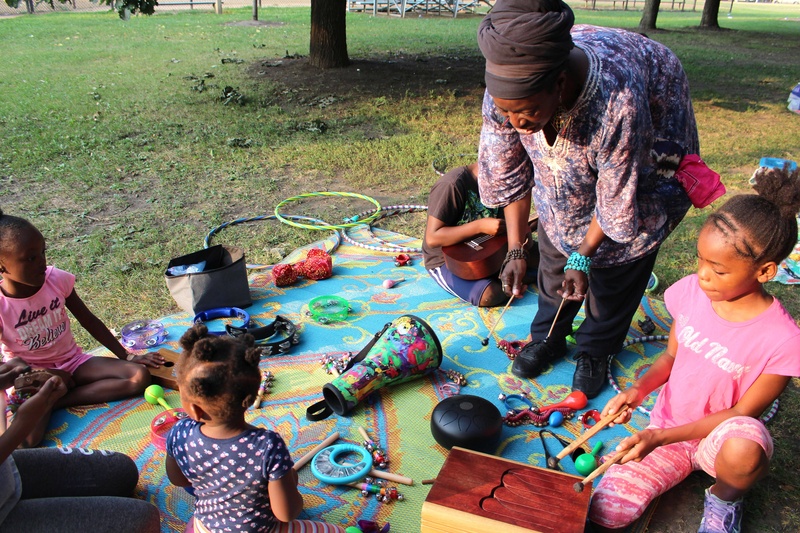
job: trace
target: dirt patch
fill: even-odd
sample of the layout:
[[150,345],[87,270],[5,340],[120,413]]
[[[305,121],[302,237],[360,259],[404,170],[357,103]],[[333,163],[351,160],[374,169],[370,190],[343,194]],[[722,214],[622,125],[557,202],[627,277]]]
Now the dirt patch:
[[260,60],[250,66],[250,75],[256,78],[269,80],[290,89],[307,93],[307,98],[323,95],[333,95],[343,97],[358,94],[363,96],[399,99],[410,94],[453,93],[458,97],[471,93],[481,94],[483,90],[484,61],[482,57],[465,56],[415,56],[397,55],[389,57],[351,60],[349,67],[333,69],[319,69],[309,65],[307,57],[289,57]]

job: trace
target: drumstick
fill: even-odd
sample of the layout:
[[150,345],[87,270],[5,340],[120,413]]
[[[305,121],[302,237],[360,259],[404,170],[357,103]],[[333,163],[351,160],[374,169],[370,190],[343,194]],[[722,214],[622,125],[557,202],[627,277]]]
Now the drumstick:
[[320,451],[325,448],[329,446],[339,438],[339,432],[335,432],[328,437],[310,451],[303,456],[294,464],[293,468],[296,472],[301,468],[307,463]]
[[373,468],[369,471],[368,476],[384,479],[398,483],[408,485],[413,485],[413,480],[408,477],[379,470]]
[[366,442],[373,442],[369,435],[363,427],[359,426],[358,430]]
[[487,337],[482,340],[481,343],[483,346],[487,346],[489,342],[489,339],[499,323],[503,316],[506,311],[515,297],[513,292],[508,301],[500,315],[487,336]]
[[629,450],[629,448],[616,453],[613,457],[606,461],[594,470],[580,482],[576,482],[573,486],[574,490],[580,494],[583,490],[585,485],[600,475],[601,475],[612,465],[620,461]]
[[562,298],[562,300],[558,308],[552,324],[550,329],[545,339],[545,343],[550,336],[551,335],[557,321],[562,308],[566,300],[566,298]]
[[587,441],[602,429],[608,425],[622,413],[628,407],[625,403],[617,412],[608,414],[574,441],[555,456],[547,459],[547,468],[556,469],[559,461]]

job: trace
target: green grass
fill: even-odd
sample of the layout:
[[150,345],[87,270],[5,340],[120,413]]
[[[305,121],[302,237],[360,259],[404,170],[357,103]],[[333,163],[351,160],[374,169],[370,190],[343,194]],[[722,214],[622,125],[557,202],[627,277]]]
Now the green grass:
[[[225,24],[250,19],[249,9],[228,10],[222,15],[196,11],[120,20],[115,13],[61,13],[0,19],[0,135],[0,208],[30,218],[46,236],[51,262],[78,275],[78,291],[102,319],[115,329],[134,319],[161,316],[178,311],[162,280],[167,259],[199,248],[208,230],[235,218],[268,214],[284,198],[315,190],[344,190],[374,195],[386,203],[424,203],[435,177],[430,163],[442,154],[475,153],[480,124],[479,99],[440,90],[400,96],[352,94],[323,106],[247,73],[258,61],[308,53],[310,11],[304,8],[261,9],[260,19],[274,24],[259,27]],[[800,79],[798,5],[735,3],[729,19],[725,3],[719,19],[724,31],[696,31],[701,12],[661,12],[653,38],[670,46],[680,57],[690,78],[704,159],[721,174],[730,192],[750,190],[747,181],[763,155],[800,160],[800,118],[785,109],[789,92]],[[352,14],[347,19],[349,55],[354,59],[412,56],[476,57],[476,17],[394,18]],[[792,416],[800,411],[795,384],[784,395],[782,413],[773,428],[779,441],[775,472],[752,497],[757,512],[748,514],[752,531],[799,530],[800,518],[794,510],[800,491],[793,480],[800,448],[795,442]],[[267,221],[227,228],[214,240],[244,246],[249,262],[272,263],[293,249],[323,235]],[[694,270],[696,236],[708,210],[693,211],[663,246],[656,267],[663,288]],[[640,11],[586,11],[575,1],[577,22],[636,28]],[[370,204],[351,201],[315,208],[312,201],[294,206],[301,212],[335,222],[340,215],[369,209]],[[768,285],[795,317],[800,317],[800,298],[795,287]],[[410,215],[387,226],[421,235],[424,215]],[[246,95],[246,105],[223,105],[218,95],[226,85]],[[329,126],[325,134],[312,133],[303,125],[321,119]],[[78,340],[89,349],[97,344],[77,327]],[[250,148],[235,147],[235,139],[250,141]],[[768,518],[773,505],[782,510]]]

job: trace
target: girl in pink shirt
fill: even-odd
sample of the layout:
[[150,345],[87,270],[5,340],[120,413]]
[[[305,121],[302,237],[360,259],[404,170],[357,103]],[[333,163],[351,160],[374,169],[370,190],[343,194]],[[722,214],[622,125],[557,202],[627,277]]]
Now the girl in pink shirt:
[[[62,377],[69,391],[54,404],[54,408],[101,403],[141,394],[150,382],[150,375],[145,366],[157,367],[164,362],[161,355],[153,353],[141,355],[129,354],[99,318],[89,310],[74,289],[75,276],[46,264],[44,237],[29,221],[18,217],[6,215],[0,210],[0,325],[0,348],[3,358],[19,370],[25,367],[45,369]],[[99,342],[112,352],[117,358],[94,357],[84,352],[76,343],[71,331],[67,310],[71,312],[81,325]],[[40,442],[50,418],[49,410],[25,441],[25,446],[35,446]]]
[[761,169],[756,173],[756,194],[734,196],[708,218],[698,235],[698,273],[681,280],[665,291],[665,302],[673,320],[667,348],[646,373],[629,388],[611,399],[603,410],[603,415],[621,412],[615,423],[629,422],[632,412],[651,392],[663,385],[651,414],[651,426],[621,441],[616,450],[629,452],[606,472],[593,494],[589,520],[601,531],[621,529],[637,519],[653,499],[678,484],[693,471],[701,469],[716,479],[705,493],[704,515],[698,532],[741,532],[742,496],[767,473],[773,448],[771,436],[758,417],[776,400],[793,376],[800,376],[800,329],[778,300],[765,291],[764,285],[776,275],[779,263],[790,254],[798,238],[796,214],[800,208],[800,172],[789,173],[789,170]]

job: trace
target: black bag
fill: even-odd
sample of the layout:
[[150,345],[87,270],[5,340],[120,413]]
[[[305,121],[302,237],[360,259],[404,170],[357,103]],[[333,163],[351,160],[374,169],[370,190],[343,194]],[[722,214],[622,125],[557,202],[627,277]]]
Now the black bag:
[[[182,309],[196,314],[210,309],[222,307],[249,307],[252,303],[248,281],[244,252],[241,248],[222,245],[215,245],[205,249],[172,259],[168,264],[165,274],[166,283],[171,295]],[[200,264],[205,261],[202,271],[179,274],[174,274],[174,267],[183,267]]]

